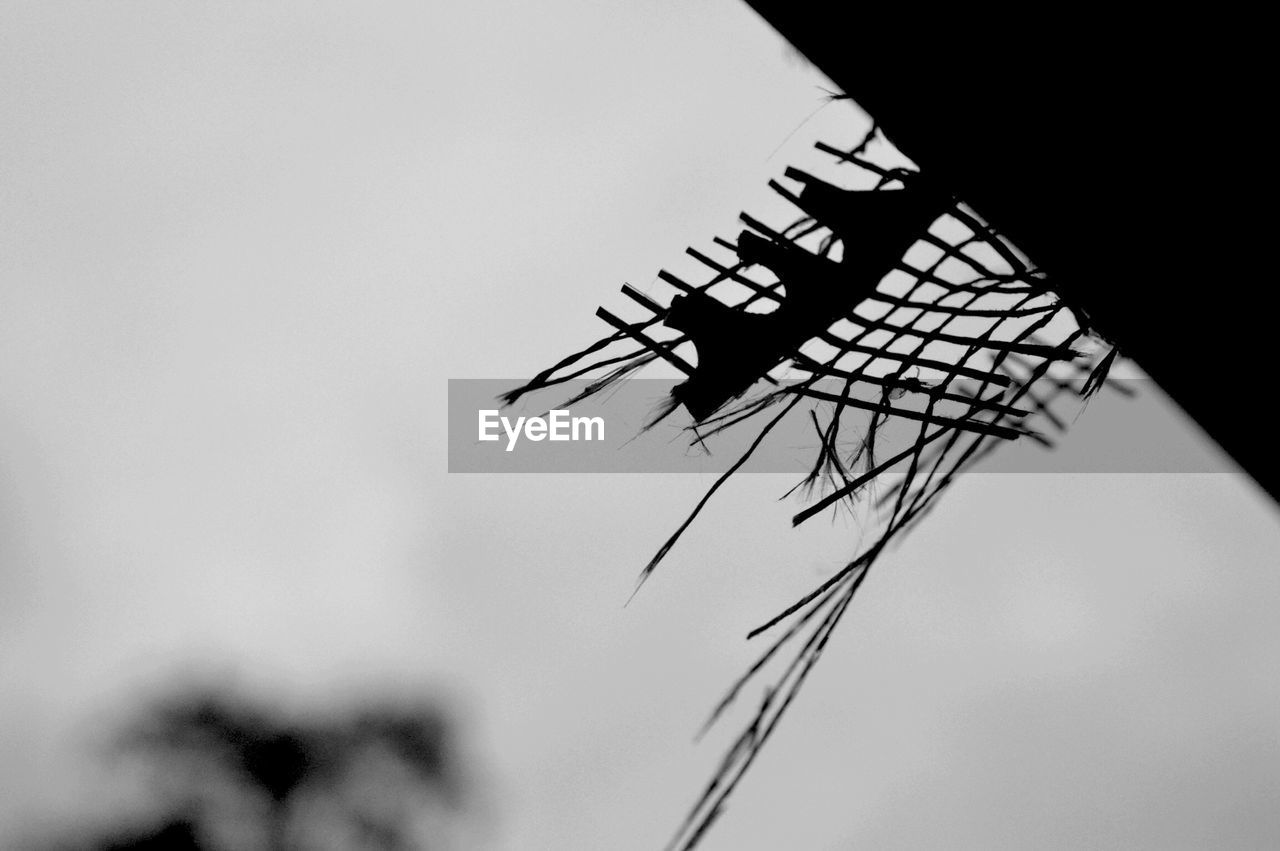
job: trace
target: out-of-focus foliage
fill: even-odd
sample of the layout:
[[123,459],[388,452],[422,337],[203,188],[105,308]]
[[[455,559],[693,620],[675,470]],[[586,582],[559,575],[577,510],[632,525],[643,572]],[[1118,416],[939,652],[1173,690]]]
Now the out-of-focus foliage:
[[211,849],[215,851],[284,851],[288,849],[425,849],[451,845],[452,823],[461,818],[466,790],[448,718],[432,704],[369,704],[344,714],[291,715],[231,694],[205,689],[173,696],[149,708],[118,739],[122,756],[143,768],[154,791],[158,819],[138,825],[109,829],[45,846],[50,849]]

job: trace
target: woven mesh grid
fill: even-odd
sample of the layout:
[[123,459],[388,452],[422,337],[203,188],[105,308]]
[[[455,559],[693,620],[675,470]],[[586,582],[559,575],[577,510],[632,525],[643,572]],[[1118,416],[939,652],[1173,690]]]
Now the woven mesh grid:
[[[959,200],[933,190],[915,168],[890,165],[896,153],[873,129],[848,150],[818,142],[833,175],[830,182],[792,167],[769,185],[800,212],[776,227],[744,213],[737,239],[716,237],[705,249],[687,248],[702,277],[659,271],[656,293],[623,286],[628,306],[596,311],[613,331],[507,394],[507,401],[575,379],[592,379],[586,390],[560,405],[565,408],[660,360],[686,375],[688,388],[712,367],[731,372],[743,363],[759,368],[719,395],[674,397],[656,411],[650,426],[684,406],[693,416],[689,441],[698,444],[729,428],[756,430],[745,453],[718,479],[639,575],[643,584],[712,497],[787,416],[810,419],[816,446],[810,471],[796,487],[805,502],[794,524],[845,505],[876,531],[840,570],[748,634],[774,637],[711,714],[716,721],[757,678],[763,683],[759,701],[673,840],[672,847],[693,848],[712,824],[813,667],[865,578],[887,546],[925,516],[953,480],[1006,440],[1030,439],[1050,447],[1069,419],[1056,409],[1087,397],[1108,382],[1115,352],[1090,332],[1018,251]],[[922,186],[941,200],[920,226],[903,235],[886,231],[876,210],[889,210]],[[820,307],[804,315],[822,320],[778,332],[769,322],[803,293]],[[875,438],[894,419],[915,429],[910,445],[883,458]],[[698,300],[704,321],[673,321],[682,299]],[[867,265],[865,258],[902,235],[904,248]]]

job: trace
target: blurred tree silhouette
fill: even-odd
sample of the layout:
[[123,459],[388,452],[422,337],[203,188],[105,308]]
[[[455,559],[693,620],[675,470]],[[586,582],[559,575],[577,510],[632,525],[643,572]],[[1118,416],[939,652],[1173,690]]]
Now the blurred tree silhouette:
[[438,707],[423,703],[415,705],[370,704],[346,715],[304,718],[273,711],[246,699],[203,689],[170,697],[154,705],[126,730],[118,743],[123,754],[146,768],[163,816],[159,821],[121,832],[47,846],[62,849],[242,849],[430,849],[460,816],[464,792],[449,721]]

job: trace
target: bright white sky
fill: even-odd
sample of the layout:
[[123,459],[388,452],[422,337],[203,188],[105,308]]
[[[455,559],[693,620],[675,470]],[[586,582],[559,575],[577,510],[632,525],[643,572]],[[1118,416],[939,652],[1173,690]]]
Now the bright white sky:
[[[714,505],[628,609],[635,573],[709,482],[685,477],[449,477],[445,471],[445,379],[528,375],[601,331],[591,312],[627,279],[643,287],[688,244],[733,232],[733,218],[847,109],[831,105],[774,152],[823,101],[822,82],[738,1],[692,3],[8,3],[0,13],[0,726],[0,837],[106,804],[115,793],[89,750],[141,693],[182,672],[228,673],[302,703],[322,704],[366,691],[438,690],[456,705],[482,768],[490,849],[660,848],[715,763],[732,723],[695,748],[690,736],[753,652],[744,631],[822,578],[857,541],[852,525],[792,534],[778,479],[743,479]],[[1260,847],[1279,844],[1280,584],[1277,513],[1239,476],[969,476],[908,542],[881,563],[801,699],[706,848]]]

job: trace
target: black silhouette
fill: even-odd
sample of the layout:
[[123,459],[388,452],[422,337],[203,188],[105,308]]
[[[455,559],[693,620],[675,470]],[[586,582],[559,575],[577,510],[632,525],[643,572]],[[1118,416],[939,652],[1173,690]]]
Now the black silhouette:
[[[1267,219],[1256,214],[1273,154],[1268,108],[1272,29],[1242,8],[1170,10],[1157,15],[1135,7],[1061,14],[1046,7],[1008,11],[989,4],[959,4],[922,9],[901,3],[857,8],[850,26],[837,25],[828,4],[774,0],[746,0],[753,9],[876,121],[900,151],[962,198],[1037,262],[1076,313],[1134,360],[1272,495],[1280,500],[1280,458],[1271,448],[1271,423],[1244,415],[1223,400],[1250,398],[1258,386],[1256,366],[1271,363],[1273,328],[1270,287],[1259,283],[1255,246],[1268,244]],[[1238,367],[1222,367],[1224,354]]]
[[[596,313],[616,330],[505,395],[508,402],[579,377],[595,379],[565,408],[662,358],[688,375],[649,426],[683,406],[691,416],[691,442],[697,445],[774,409],[773,417],[757,423],[751,445],[712,486],[639,574],[643,584],[723,484],[737,473],[785,417],[808,416],[818,444],[812,467],[796,487],[810,502],[793,517],[796,525],[839,505],[851,506],[890,472],[903,474],[871,501],[872,541],[824,583],[750,633],[750,638],[778,628],[781,633],[713,711],[713,722],[766,667],[779,668],[750,720],[673,840],[673,847],[693,848],[709,828],[799,690],[868,573],[886,546],[925,516],[958,473],[974,465],[1001,441],[1027,438],[1052,446],[1036,425],[1062,431],[1066,421],[1052,409],[1057,396],[1068,392],[1079,401],[1103,386],[1116,356],[1048,286],[1048,281],[972,210],[914,169],[877,166],[866,152],[885,141],[874,128],[848,151],[819,143],[818,150],[872,178],[871,188],[846,190],[794,168],[785,173],[800,189],[770,184],[806,215],[779,231],[744,213],[740,218],[748,228],[735,241],[714,240],[736,258],[725,263],[691,247],[687,253],[713,273],[705,283],[694,286],[664,269],[657,278],[677,291],[666,305],[628,285],[622,291],[649,315],[631,323],[601,307]],[[914,442],[887,458],[881,458],[876,436],[891,421],[914,428]],[[908,250],[922,245],[932,260],[908,263]],[[750,293],[745,298],[728,293],[728,281]],[[789,663],[781,661],[784,645],[795,648]]]
[[[698,289],[674,298],[663,320],[666,326],[685,333],[697,349],[697,364],[690,378],[672,392],[699,423],[732,399],[736,398],[818,332],[847,315],[868,298],[875,298],[877,283],[892,270],[920,233],[947,210],[953,200],[915,180],[896,192],[848,192],[806,176],[805,186],[794,202],[814,219],[821,220],[847,248],[841,261],[809,252],[784,239],[767,238],[746,230],[739,235],[735,249],[742,267],[761,266],[773,272],[786,295],[772,312],[761,314],[735,310]],[[758,285],[743,274],[733,278],[755,289]],[[776,288],[758,290],[771,295]]]

